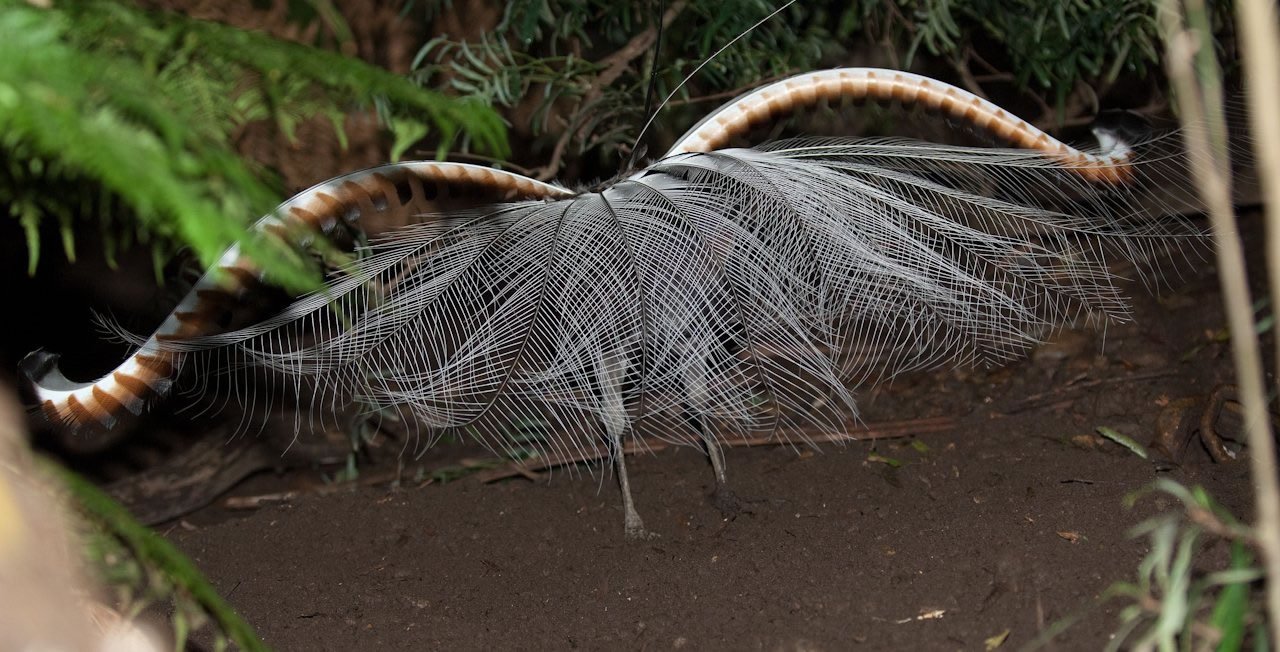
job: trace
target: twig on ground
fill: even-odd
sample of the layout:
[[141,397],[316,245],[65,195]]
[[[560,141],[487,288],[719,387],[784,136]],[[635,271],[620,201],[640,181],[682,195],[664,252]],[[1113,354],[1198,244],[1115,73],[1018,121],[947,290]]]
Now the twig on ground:
[[[806,435],[806,440],[814,443],[847,442],[906,437],[921,434],[947,431],[955,428],[955,420],[950,416],[879,423],[852,429],[847,433],[830,432]],[[554,467],[597,461],[608,458],[609,450],[602,444],[593,448],[568,454],[552,455],[509,463],[501,467],[479,473],[474,476],[478,481],[485,483],[526,474],[528,472]],[[722,446],[740,447],[750,446],[785,445],[795,443],[783,437],[775,435],[769,436],[724,439],[719,442]],[[622,453],[657,452],[675,445],[669,442],[651,438],[646,438],[640,441],[630,441],[624,445]]]
[[[1035,394],[1015,403],[1008,408],[998,411],[1003,415],[1010,415],[1041,407],[1064,400],[1068,395],[1082,390],[1110,384],[1123,383],[1172,377],[1179,376],[1177,372],[1162,371],[1140,374],[1077,381],[1074,379],[1047,391]],[[1077,379],[1086,377],[1078,375]]]

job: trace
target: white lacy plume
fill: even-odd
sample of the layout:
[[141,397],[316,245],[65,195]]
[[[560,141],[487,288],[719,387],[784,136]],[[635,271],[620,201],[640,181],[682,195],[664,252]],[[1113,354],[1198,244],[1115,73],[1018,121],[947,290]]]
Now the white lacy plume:
[[[1124,319],[1128,304],[1107,264],[1110,256],[1139,261],[1195,232],[1179,220],[1153,221],[1128,189],[1106,189],[1031,151],[936,146],[910,141],[785,141],[764,147],[681,155],[653,163],[642,175],[563,201],[504,204],[473,213],[432,216],[377,240],[358,263],[335,274],[324,291],[302,298],[279,315],[244,330],[171,344],[176,350],[230,350],[241,364],[277,373],[320,408],[354,399],[410,416],[429,432],[463,427],[500,450],[513,443],[501,421],[527,417],[549,423],[542,446],[560,452],[591,446],[599,438],[599,423],[627,424],[635,435],[650,420],[703,418],[738,431],[798,432],[805,426],[840,429],[853,412],[852,387],[906,370],[946,363],[999,363],[1020,355],[1061,325],[1085,315]],[[692,442],[689,433],[652,425],[645,434]]]

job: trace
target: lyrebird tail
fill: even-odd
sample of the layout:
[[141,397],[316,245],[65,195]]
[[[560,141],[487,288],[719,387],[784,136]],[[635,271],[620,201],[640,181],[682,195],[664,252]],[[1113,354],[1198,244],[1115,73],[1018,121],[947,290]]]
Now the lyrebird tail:
[[[676,409],[743,429],[789,430],[808,419],[819,394],[852,411],[849,383],[947,361],[1000,361],[1019,354],[1066,320],[1081,314],[1123,317],[1127,303],[1108,268],[1108,252],[1136,260],[1192,231],[1150,218],[1126,187],[1140,165],[1132,143],[1107,130],[1097,131],[1100,147],[1087,151],[1069,147],[981,98],[934,80],[893,70],[842,69],[797,76],[752,92],[712,114],[652,165],[599,191],[578,193],[507,173],[454,164],[406,163],[350,175],[313,188],[282,206],[263,227],[294,219],[325,228],[392,216],[366,258],[336,273],[326,290],[302,299],[279,315],[243,330],[217,334],[209,313],[258,278],[234,248],[151,338],[118,369],[92,384],[63,379],[50,354],[34,353],[26,367],[46,412],[61,422],[111,425],[120,413],[141,411],[144,398],[163,394],[186,354],[211,350],[297,380],[315,400],[360,400],[374,407],[407,411],[427,429],[473,427],[500,448],[503,430],[480,428],[498,415],[535,414],[561,425],[546,444],[563,450],[585,447],[580,421],[634,425]],[[992,132],[1021,149],[947,147],[899,140],[786,141],[754,149],[721,149],[730,139],[754,126],[822,100],[866,98],[918,103]]]
[[[1127,314],[1126,301],[1108,267],[1108,253],[1142,259],[1183,227],[1130,214],[1123,192],[1107,200],[1086,181],[1027,151],[954,148],[898,141],[783,141],[763,147],[677,155],[601,191],[553,201],[523,202],[445,215],[381,238],[358,264],[337,273],[326,289],[247,329],[172,343],[178,351],[228,348],[247,364],[306,381],[307,390],[328,401],[357,399],[373,407],[406,410],[426,429],[477,427],[493,415],[536,415],[556,421],[549,444],[560,453],[590,446],[595,436],[584,424],[617,420],[630,425],[682,409],[747,430],[794,431],[816,417],[809,408],[817,397],[834,397],[851,413],[850,380],[947,362],[998,362],[1017,356],[1074,317],[1091,314],[1114,319]],[[491,446],[503,450],[502,429],[477,429]],[[623,403],[613,396],[620,377],[632,379]]]

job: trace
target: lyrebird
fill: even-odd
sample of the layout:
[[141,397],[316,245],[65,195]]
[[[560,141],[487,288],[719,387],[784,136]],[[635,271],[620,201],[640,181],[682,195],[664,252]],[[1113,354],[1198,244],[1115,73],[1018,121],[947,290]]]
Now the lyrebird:
[[[94,424],[109,429],[166,392],[190,355],[213,353],[231,369],[252,365],[296,381],[290,385],[316,405],[357,400],[375,409],[400,411],[427,434],[462,428],[497,449],[506,449],[501,421],[531,413],[553,425],[540,446],[552,453],[593,447],[601,426],[621,483],[627,535],[647,535],[631,498],[622,450],[625,438],[647,434],[706,447],[721,493],[725,476],[717,439],[732,430],[797,433],[806,422],[837,430],[855,407],[850,388],[913,368],[952,362],[999,362],[1018,355],[1080,314],[1123,319],[1128,306],[1108,267],[1109,255],[1137,260],[1195,231],[1180,220],[1153,220],[1129,186],[1143,176],[1145,150],[1160,151],[1160,141],[1099,125],[1095,149],[1072,148],[982,98],[927,77],[892,70],[849,68],[798,75],[754,91],[712,113],[648,167],[597,190],[579,191],[493,169],[445,162],[399,163],[341,176],[296,195],[258,223],[261,230],[280,230],[293,221],[321,234],[356,226],[375,238],[365,255],[334,273],[323,290],[301,298],[277,315],[243,329],[219,333],[218,315],[261,280],[258,268],[233,247],[127,361],[92,383],[71,382],[59,372],[55,355],[36,351],[23,364],[46,415],[67,426]],[[732,138],[817,102],[864,99],[917,104],[991,133],[1014,148],[955,147],[902,140],[781,140],[750,149],[725,149]],[[815,412],[815,397],[833,398]]]

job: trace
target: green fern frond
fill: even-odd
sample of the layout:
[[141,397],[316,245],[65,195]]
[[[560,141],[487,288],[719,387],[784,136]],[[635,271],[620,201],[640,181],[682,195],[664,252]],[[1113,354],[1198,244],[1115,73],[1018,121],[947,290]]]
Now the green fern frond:
[[[997,65],[1003,70],[986,72],[1009,76],[1019,90],[1051,93],[1060,107],[1067,95],[1083,84],[1094,87],[1111,85],[1123,72],[1143,76],[1159,69],[1160,39],[1156,17],[1159,3],[1154,0],[1080,0],[1072,2],[1045,2],[1035,0],[860,0],[844,14],[837,32],[841,38],[858,38],[858,30],[877,39],[905,45],[904,66],[923,54],[945,60],[957,68],[967,69],[976,50],[987,50],[997,56],[993,61],[982,60],[983,67]],[[1211,3],[1218,30],[1230,23],[1230,2],[1216,0]]]
[[[545,159],[561,139],[567,140],[559,147],[600,163],[617,164],[616,152],[629,150],[645,120],[640,114],[651,67],[657,63],[657,95],[666,96],[695,67],[777,7],[767,0],[692,0],[676,4],[683,8],[665,32],[663,52],[656,59],[647,50],[626,63],[621,75],[604,85],[597,79],[607,68],[606,62],[638,35],[654,30],[658,20],[657,3],[590,0],[517,0],[508,3],[496,31],[467,42],[440,35],[422,47],[414,63],[414,78],[428,88],[447,88],[501,107],[531,107],[531,119],[514,127],[532,137],[533,157]],[[765,23],[707,65],[692,86],[680,90],[681,99],[718,94],[755,83],[758,79],[817,67],[822,57],[838,49],[827,32],[828,12],[798,3],[776,20]],[[682,115],[669,124],[688,124],[695,118]]]
[[[18,0],[0,0],[0,201],[21,221],[30,244],[32,271],[38,263],[40,224],[49,218],[59,220],[69,256],[74,254],[74,223],[103,218],[107,207],[122,210],[140,226],[140,236],[189,246],[204,264],[212,263],[231,242],[245,239],[247,225],[278,203],[282,195],[232,149],[232,135],[247,123],[270,118],[288,135],[297,123],[315,116],[327,117],[337,126],[345,113],[381,105],[391,128],[448,143],[459,138],[500,156],[506,153],[504,125],[495,113],[473,100],[456,100],[420,87],[399,76],[351,58],[232,27],[161,12],[145,11],[127,3],[97,1],[59,2],[46,9]],[[316,277],[302,256],[282,255],[280,243],[250,240],[245,247],[277,281],[294,288],[307,287]],[[116,206],[82,198],[105,195],[120,199]]]

